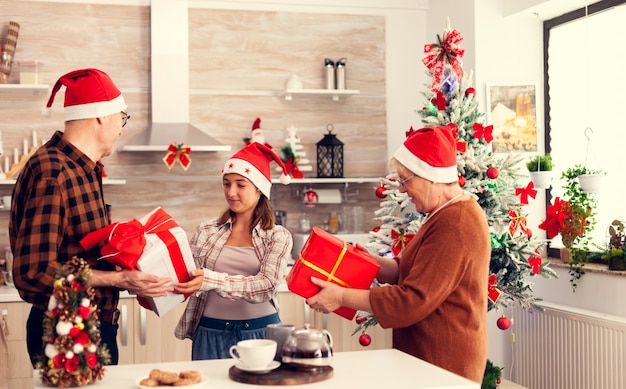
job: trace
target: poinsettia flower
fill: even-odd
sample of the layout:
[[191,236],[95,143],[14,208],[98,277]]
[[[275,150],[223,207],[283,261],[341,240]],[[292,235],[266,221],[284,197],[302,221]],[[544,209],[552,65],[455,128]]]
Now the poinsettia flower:
[[76,355],[71,358],[70,358],[65,361],[65,370],[70,373],[76,371],[79,365],[79,359]]
[[97,363],[97,356],[95,353],[91,352],[85,354],[85,360],[88,366],[93,369],[94,368],[96,367]]

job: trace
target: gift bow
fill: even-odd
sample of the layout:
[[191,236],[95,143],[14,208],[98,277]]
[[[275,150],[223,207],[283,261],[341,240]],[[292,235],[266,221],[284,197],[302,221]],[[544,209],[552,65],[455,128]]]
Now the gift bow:
[[444,32],[443,39],[437,34],[438,43],[426,44],[423,51],[428,54],[422,61],[433,74],[431,89],[434,91],[438,90],[443,78],[446,62],[450,64],[452,70],[456,75],[460,82],[463,76],[463,69],[460,59],[465,51],[458,46],[463,39],[461,35],[457,30],[452,29]]
[[531,198],[535,199],[538,190],[534,189],[534,182],[530,181],[527,186],[526,188],[519,187],[515,189],[515,192],[516,196],[520,196],[520,202],[523,204],[528,204],[528,197],[533,197]]
[[488,297],[490,301],[494,304],[496,303],[500,296],[501,292],[496,288],[497,284],[497,279],[495,274],[490,274],[488,280]]
[[512,238],[519,227],[521,232],[525,234],[529,239],[532,235],[530,231],[527,226],[526,218],[519,213],[519,212],[512,208],[510,208],[508,213],[511,220],[509,224],[509,233]]
[[479,140],[483,137],[487,143],[490,143],[493,139],[493,134],[492,136],[493,129],[493,125],[491,125],[484,127],[482,124],[478,123],[474,123],[473,127],[474,131],[474,137]]
[[539,274],[540,271],[542,267],[542,258],[539,256],[528,257],[528,262],[531,267],[534,274]]
[[167,153],[163,159],[164,162],[170,170],[177,161],[186,171],[192,162],[189,156],[191,152],[191,148],[182,144],[171,143],[167,149]]
[[391,229],[391,237],[394,241],[391,247],[391,250],[395,256],[399,255],[403,251],[406,246],[414,237],[416,233],[406,233],[403,228],[399,230],[395,229]]
[[115,265],[125,269],[135,269],[139,259],[143,253],[146,243],[145,234],[153,233],[158,234],[169,233],[169,229],[179,226],[171,216],[161,209],[157,209],[150,217],[144,226],[138,220],[134,219],[128,222],[119,222],[113,223],[106,227],[92,232],[86,235],[80,242],[81,246],[86,250],[101,242],[106,241],[101,250],[101,259],[105,259]]

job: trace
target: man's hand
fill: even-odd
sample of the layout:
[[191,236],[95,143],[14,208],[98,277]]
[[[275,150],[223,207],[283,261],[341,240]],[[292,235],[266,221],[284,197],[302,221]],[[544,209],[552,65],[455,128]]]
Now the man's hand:
[[155,275],[148,274],[137,270],[123,270],[115,272],[94,270],[92,273],[92,286],[97,287],[115,287],[145,297],[157,297],[166,296],[168,292],[173,292],[173,286],[169,284],[173,281],[169,278],[161,278]]

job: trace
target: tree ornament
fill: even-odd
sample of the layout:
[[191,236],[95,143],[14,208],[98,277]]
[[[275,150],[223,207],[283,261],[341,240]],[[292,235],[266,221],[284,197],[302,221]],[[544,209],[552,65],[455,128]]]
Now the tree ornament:
[[384,199],[386,196],[385,192],[387,188],[382,184],[378,187],[377,187],[375,192],[377,197],[380,199]]
[[361,346],[366,347],[370,345],[372,340],[370,335],[369,335],[364,332],[364,333],[360,335],[359,340],[359,342]]
[[476,92],[475,88],[471,87],[465,90],[465,96],[470,96],[475,97],[476,93]]
[[486,173],[488,178],[492,179],[496,179],[499,175],[499,172],[497,168],[495,167],[492,167],[488,168]]
[[356,315],[358,316],[355,319],[356,323],[359,324],[360,324],[366,321],[367,320],[367,316],[363,315],[363,316]]
[[509,318],[507,318],[504,314],[499,318],[497,320],[497,324],[498,328],[504,331],[505,330],[507,330],[510,326],[511,322]]
[[304,193],[303,198],[303,203],[308,207],[313,207],[318,203],[319,197],[317,193],[311,188],[310,188]]
[[462,187],[464,187],[466,183],[466,181],[465,177],[461,176],[459,176],[458,179],[458,184]]

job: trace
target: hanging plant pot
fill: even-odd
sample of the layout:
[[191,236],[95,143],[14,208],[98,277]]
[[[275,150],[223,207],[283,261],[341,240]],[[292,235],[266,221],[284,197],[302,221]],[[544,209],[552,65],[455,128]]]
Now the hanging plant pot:
[[542,189],[546,189],[550,188],[552,179],[552,171],[537,171],[535,172],[530,172],[530,178],[533,183],[535,188]]
[[605,175],[599,174],[583,174],[578,176],[578,178],[581,188],[584,193],[595,193],[599,191],[601,187],[602,181]]

